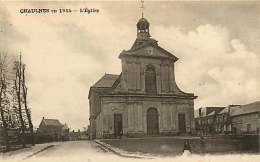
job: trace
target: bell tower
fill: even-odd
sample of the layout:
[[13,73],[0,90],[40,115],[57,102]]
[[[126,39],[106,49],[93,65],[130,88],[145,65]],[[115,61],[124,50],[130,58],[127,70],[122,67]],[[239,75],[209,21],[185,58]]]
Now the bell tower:
[[140,39],[146,39],[150,37],[149,29],[149,25],[150,25],[148,21],[146,21],[148,20],[142,17],[141,20],[140,18],[137,24],[137,38]]
[[144,18],[144,2],[145,1],[141,0],[141,7],[140,7],[142,11],[142,15],[141,20],[140,18],[137,24],[137,38],[140,39],[146,39],[150,37],[149,28],[149,21],[148,23],[147,19]]

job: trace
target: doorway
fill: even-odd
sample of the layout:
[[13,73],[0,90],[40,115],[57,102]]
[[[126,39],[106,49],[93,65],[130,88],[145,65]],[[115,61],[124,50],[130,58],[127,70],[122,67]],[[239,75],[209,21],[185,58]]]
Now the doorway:
[[185,114],[183,113],[179,114],[178,113],[178,118],[179,132],[181,133],[185,133],[186,131],[186,125]]
[[114,134],[116,138],[121,137],[123,135],[122,122],[122,114],[114,114]]
[[158,112],[156,108],[149,108],[147,111],[147,134],[150,135],[158,135],[159,133],[159,127],[158,116]]

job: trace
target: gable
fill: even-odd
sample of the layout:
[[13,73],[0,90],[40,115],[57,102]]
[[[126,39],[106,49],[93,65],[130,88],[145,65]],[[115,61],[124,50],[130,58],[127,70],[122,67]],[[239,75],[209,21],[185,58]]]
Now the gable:
[[124,51],[120,53],[119,58],[130,56],[139,57],[148,57],[153,58],[170,59],[176,61],[179,59],[171,53],[161,47],[156,43],[158,42],[153,42],[156,40],[147,40],[145,41],[135,41],[135,42],[131,49],[126,51],[124,49]]
[[157,57],[164,58],[168,58],[170,57],[163,52],[157,48],[156,48],[152,46],[146,46],[148,47],[144,47],[133,52],[132,51],[132,55],[140,56],[149,57]]

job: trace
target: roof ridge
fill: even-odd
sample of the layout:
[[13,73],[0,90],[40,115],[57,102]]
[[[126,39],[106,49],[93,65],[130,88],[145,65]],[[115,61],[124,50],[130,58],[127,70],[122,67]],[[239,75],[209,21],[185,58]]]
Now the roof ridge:
[[260,101],[254,101],[256,102],[253,102],[246,104],[240,106],[245,106],[255,104],[260,104]]
[[120,75],[116,74],[105,73],[104,76],[107,75],[111,75],[118,76]]
[[60,120],[58,119],[46,118],[42,119],[45,120]]

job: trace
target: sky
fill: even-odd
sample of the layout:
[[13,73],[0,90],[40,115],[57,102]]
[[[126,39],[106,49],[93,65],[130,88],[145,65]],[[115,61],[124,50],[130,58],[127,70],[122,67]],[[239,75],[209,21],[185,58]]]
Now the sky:
[[[38,127],[42,117],[59,119],[62,123],[66,123],[73,129],[80,129],[88,125],[89,112],[88,97],[89,88],[105,73],[120,74],[121,70],[121,63],[118,57],[120,52],[124,49],[129,49],[136,38],[136,24],[141,15],[140,2],[91,2],[0,2],[0,50],[5,51],[10,55],[15,56],[22,52],[23,60],[27,66],[28,101],[30,106],[35,127]],[[179,58],[175,65],[176,82],[181,89],[186,92],[191,92],[198,96],[195,102],[195,109],[204,106],[226,106],[230,104],[245,104],[260,100],[260,31],[260,2],[172,2],[145,1],[144,17],[150,22],[150,33],[153,38],[159,41],[159,45],[172,53]],[[84,13],[40,14],[21,14],[19,10],[25,8],[48,8],[52,9],[65,8],[73,9],[86,8],[92,8],[99,9],[99,13],[88,14]]]

